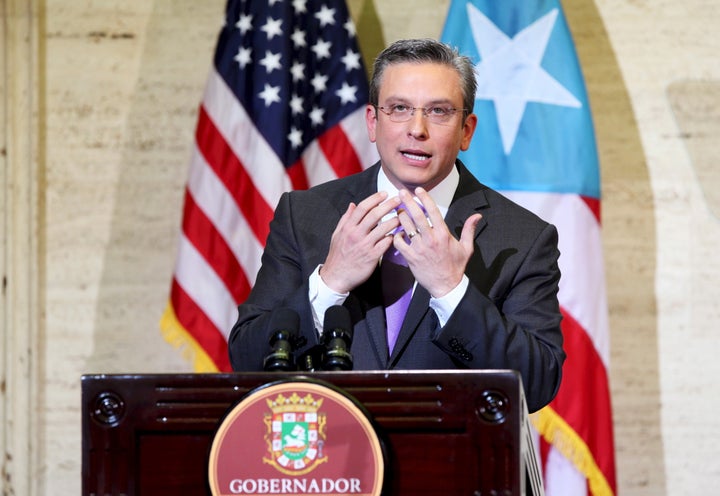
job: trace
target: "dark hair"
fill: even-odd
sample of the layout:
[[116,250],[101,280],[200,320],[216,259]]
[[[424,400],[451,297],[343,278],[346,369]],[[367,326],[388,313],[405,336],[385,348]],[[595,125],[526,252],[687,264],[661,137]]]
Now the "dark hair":
[[472,112],[474,104],[477,85],[473,62],[467,57],[459,54],[458,50],[436,40],[428,38],[424,39],[407,39],[394,42],[380,53],[375,60],[373,66],[373,73],[370,83],[369,93],[370,103],[377,106],[379,102],[379,89],[384,71],[389,65],[403,63],[435,63],[447,66],[457,71],[461,81],[463,97],[463,105],[466,110],[466,115]]

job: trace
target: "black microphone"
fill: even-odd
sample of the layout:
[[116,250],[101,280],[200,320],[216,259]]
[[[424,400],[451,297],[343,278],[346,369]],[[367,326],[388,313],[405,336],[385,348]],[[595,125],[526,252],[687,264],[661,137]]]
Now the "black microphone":
[[274,310],[271,315],[269,327],[271,331],[269,341],[271,352],[264,358],[264,370],[272,372],[277,371],[290,371],[295,370],[294,349],[295,344],[298,338],[299,318],[298,314],[293,310],[289,308],[282,307]]
[[348,370],[352,370],[353,364],[353,359],[349,350],[352,342],[353,332],[352,323],[348,309],[340,305],[336,305],[329,308],[326,312],[324,317],[323,338],[324,352],[322,360],[323,369],[329,371]]

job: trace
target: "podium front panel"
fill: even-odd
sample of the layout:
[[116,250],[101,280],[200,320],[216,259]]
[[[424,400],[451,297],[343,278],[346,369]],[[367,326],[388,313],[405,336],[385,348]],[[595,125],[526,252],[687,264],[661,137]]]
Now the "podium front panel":
[[525,495],[525,458],[528,454],[524,397],[519,376],[515,371],[416,371],[359,372],[196,374],[88,375],[82,376],[82,495],[154,495],[211,495],[207,479],[208,458],[213,437],[223,418],[234,405],[255,388],[284,379],[312,378],[331,384],[359,402],[368,412],[387,453],[384,495],[443,496]]

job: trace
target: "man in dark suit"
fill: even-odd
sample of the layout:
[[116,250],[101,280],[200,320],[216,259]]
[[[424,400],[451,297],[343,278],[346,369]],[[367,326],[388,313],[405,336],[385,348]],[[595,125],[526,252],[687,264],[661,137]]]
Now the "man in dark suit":
[[[433,40],[400,40],[383,51],[375,61],[366,116],[369,137],[377,146],[381,161],[364,172],[303,191],[286,192],[278,203],[254,288],[246,302],[239,306],[239,316],[228,341],[234,370],[262,370],[268,347],[272,309],[286,306],[298,312],[304,344],[298,352],[298,356],[321,341],[324,312],[331,306],[341,304],[350,311],[354,334],[351,350],[355,369],[517,369],[521,374],[530,412],[550,402],[559,388],[564,358],[557,291],[560,278],[556,228],[477,181],[456,157],[460,150],[467,150],[477,122],[472,111],[476,88],[472,62],[445,45]],[[398,337],[388,338],[381,272],[390,265],[382,257],[391,252],[402,256],[415,282]]]

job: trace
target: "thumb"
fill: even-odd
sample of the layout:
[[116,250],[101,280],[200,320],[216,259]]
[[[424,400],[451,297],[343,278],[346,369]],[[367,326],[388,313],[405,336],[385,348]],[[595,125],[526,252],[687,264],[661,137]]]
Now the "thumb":
[[475,230],[479,222],[482,218],[482,215],[478,213],[479,214],[474,214],[466,219],[461,233],[460,242],[464,247],[472,252],[474,244]]

